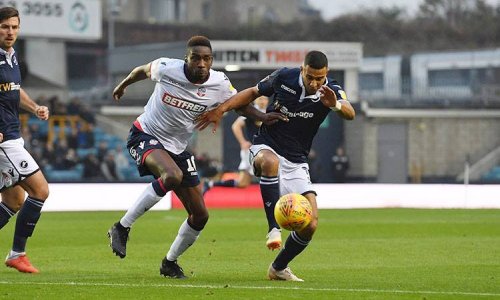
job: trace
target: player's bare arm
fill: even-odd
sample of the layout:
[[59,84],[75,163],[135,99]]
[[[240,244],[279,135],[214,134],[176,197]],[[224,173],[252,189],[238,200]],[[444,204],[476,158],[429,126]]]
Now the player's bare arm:
[[[227,101],[223,103],[216,108],[212,110],[206,112],[198,116],[195,121],[196,125],[195,128],[202,130],[206,128],[210,123],[214,124],[212,132],[215,132],[222,117],[225,112],[232,110],[236,110],[245,107],[253,101],[260,96],[257,87],[252,87],[241,91],[232,97]],[[268,124],[265,122],[274,122],[273,120],[278,117],[274,114],[270,114],[272,115],[266,116],[262,119],[256,118],[254,119],[261,120],[263,123]]]
[[334,91],[328,86],[324,85],[319,89],[321,102],[326,106],[330,108],[334,108],[337,107],[337,102],[340,102],[341,106],[340,105],[340,110],[336,111],[338,115],[347,120],[353,120],[355,116],[355,111],[351,104],[346,100],[338,100],[336,95]]
[[49,111],[48,107],[44,106],[40,106],[32,100],[26,92],[21,88],[20,91],[20,107],[25,110],[32,113],[37,116],[40,120],[47,120],[49,117]]
[[150,63],[134,68],[127,77],[123,80],[114,88],[113,93],[113,99],[118,100],[124,95],[126,87],[138,81],[140,81],[149,78],[151,75],[151,63]]
[[224,113],[233,109],[238,109],[244,107],[250,103],[260,95],[256,87],[251,87],[253,88],[248,88],[238,93],[225,102],[220,105],[216,108],[212,110],[206,112],[198,116],[195,121],[196,125],[195,128],[202,130],[206,128],[210,123],[214,124],[212,132],[215,132],[222,117]]
[[281,120],[287,122],[288,118],[284,115],[278,112],[273,112],[265,113],[259,110],[252,105],[249,104],[236,110],[239,113],[254,120],[260,121],[264,124],[269,126]]

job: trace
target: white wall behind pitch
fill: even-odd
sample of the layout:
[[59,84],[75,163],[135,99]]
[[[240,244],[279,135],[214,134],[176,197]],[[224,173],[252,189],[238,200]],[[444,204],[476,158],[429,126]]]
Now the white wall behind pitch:
[[[449,184],[315,184],[314,187],[318,194],[317,201],[319,209],[383,208],[447,208],[470,209],[493,208],[500,209],[500,185],[471,185]],[[126,211],[143,191],[149,183],[137,183],[109,184],[104,183],[100,184],[50,184],[50,196],[43,208],[44,211]],[[169,193],[151,210],[171,210],[171,194]],[[257,193],[254,197],[261,197]]]
[[[116,184],[103,183],[99,184],[49,184],[50,193],[49,197],[44,206],[42,211],[126,211],[135,201],[144,190],[149,183],[138,183]],[[169,210],[171,207],[171,196],[169,192],[163,199],[152,208],[152,210]]]

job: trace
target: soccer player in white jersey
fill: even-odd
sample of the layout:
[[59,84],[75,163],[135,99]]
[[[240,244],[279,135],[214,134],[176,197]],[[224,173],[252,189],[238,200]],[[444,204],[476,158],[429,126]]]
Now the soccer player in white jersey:
[[[174,191],[183,204],[188,214],[187,218],[180,227],[177,235],[160,266],[160,275],[172,278],[186,278],[182,269],[177,263],[177,259],[197,240],[209,217],[199,185],[200,181],[197,173],[194,156],[185,150],[195,128],[194,121],[197,116],[227,100],[236,93],[229,80],[224,73],[210,69],[213,61],[211,42],[205,36],[194,36],[187,42],[187,52],[184,60],[165,58],[160,58],[149,63],[135,68],[113,91],[113,96],[117,101],[124,95],[126,87],[135,82],[149,78],[157,83],[144,111],[132,125],[127,143],[130,155],[134,158],[141,176],[152,175],[156,178],[144,191],[121,219],[109,229],[110,246],[115,254],[123,259],[126,255],[126,246],[130,228],[135,221],[158,202],[169,191]],[[248,105],[243,111],[246,115],[270,124],[283,116],[277,114],[265,114]]]
[[14,7],[2,7],[0,11],[0,190],[1,194],[0,211],[0,230],[4,227],[12,216],[19,212],[16,220],[12,250],[8,254],[5,262],[6,266],[16,269],[24,273],[39,273],[38,269],[33,266],[26,255],[25,249],[28,238],[32,236],[36,225],[41,215],[41,210],[45,201],[48,197],[49,191],[48,184],[37,163],[24,147],[24,141],[20,134],[19,107],[32,113],[42,120],[46,120],[50,117],[48,107],[37,105],[21,87],[21,75],[16,53],[13,47],[17,39],[20,26],[19,12]]

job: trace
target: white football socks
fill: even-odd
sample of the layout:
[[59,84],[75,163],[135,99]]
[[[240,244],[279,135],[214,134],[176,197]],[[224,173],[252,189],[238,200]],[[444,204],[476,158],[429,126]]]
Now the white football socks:
[[175,261],[182,254],[196,241],[199,236],[201,232],[194,229],[188,224],[186,219],[182,224],[179,229],[178,234],[175,239],[170,248],[166,256],[167,260],[171,261]]
[[163,198],[157,195],[152,185],[153,184],[149,184],[133,205],[129,208],[125,215],[124,215],[120,221],[121,225],[125,227],[131,227],[134,222]]
[[19,252],[12,250],[11,250],[7,256],[6,260],[7,259],[13,259],[26,254],[26,252]]

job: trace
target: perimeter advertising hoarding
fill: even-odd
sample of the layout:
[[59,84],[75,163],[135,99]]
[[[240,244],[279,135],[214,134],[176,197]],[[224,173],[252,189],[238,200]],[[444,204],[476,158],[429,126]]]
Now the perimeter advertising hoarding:
[[52,0],[32,1],[0,0],[0,7],[9,6],[13,6],[19,10],[21,21],[21,37],[37,37],[67,39],[83,40],[96,39],[100,39],[102,34],[102,18],[101,5],[99,0]]
[[282,67],[296,67],[301,65],[307,52],[313,50],[319,50],[325,53],[329,61],[330,68],[337,69],[358,69],[361,63],[362,57],[362,47],[361,43],[342,42],[298,42],[244,41],[212,41],[215,68],[223,68],[228,65],[236,65],[244,69],[274,69]]

